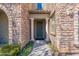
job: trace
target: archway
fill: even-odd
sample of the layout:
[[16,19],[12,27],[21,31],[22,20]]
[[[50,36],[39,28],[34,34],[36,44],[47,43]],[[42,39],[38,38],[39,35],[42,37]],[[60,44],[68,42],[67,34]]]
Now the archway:
[[8,18],[6,14],[3,10],[0,9],[0,44],[4,44],[8,43],[9,38],[8,35]]

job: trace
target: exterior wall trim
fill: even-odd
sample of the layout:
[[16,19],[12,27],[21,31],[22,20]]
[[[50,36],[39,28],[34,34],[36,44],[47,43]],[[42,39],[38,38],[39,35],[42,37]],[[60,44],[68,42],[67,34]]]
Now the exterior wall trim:
[[74,13],[74,44],[79,44],[78,33],[78,25],[79,27],[78,23],[79,17],[78,13],[78,9],[76,9]]

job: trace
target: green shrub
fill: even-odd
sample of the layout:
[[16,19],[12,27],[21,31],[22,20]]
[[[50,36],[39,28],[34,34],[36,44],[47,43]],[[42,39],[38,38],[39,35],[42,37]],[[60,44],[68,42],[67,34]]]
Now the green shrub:
[[17,55],[20,49],[19,45],[6,45],[0,48],[0,55],[7,56],[13,56]]
[[16,44],[14,45],[6,45],[0,48],[0,56],[17,56],[15,55],[27,56],[31,51],[33,46],[33,42],[29,42],[22,50],[20,50],[20,46]]
[[29,42],[23,49],[20,53],[21,56],[27,56],[31,51],[33,46],[33,42]]

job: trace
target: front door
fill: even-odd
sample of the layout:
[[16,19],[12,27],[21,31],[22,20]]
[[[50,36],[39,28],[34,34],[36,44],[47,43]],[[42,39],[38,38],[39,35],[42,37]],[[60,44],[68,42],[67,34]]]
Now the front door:
[[36,24],[36,38],[34,39],[39,40],[43,40],[44,39],[43,36],[44,32],[43,34],[43,21],[37,21]]

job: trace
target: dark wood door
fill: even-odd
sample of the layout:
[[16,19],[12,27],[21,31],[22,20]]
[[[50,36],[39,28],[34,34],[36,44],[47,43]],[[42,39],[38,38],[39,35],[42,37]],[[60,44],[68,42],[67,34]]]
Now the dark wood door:
[[36,25],[36,39],[40,39],[38,40],[44,39],[43,36],[43,22],[42,21],[38,21]]

